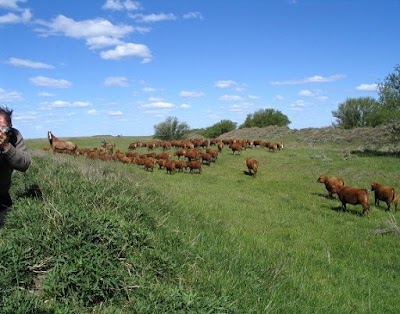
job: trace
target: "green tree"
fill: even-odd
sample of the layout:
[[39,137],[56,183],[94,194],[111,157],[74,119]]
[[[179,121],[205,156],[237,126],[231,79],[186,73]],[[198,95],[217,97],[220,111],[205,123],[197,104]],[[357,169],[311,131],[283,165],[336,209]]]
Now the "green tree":
[[234,122],[230,120],[221,120],[221,121],[205,129],[202,133],[203,136],[209,138],[215,138],[225,133],[235,130],[237,127],[237,123]]
[[337,125],[342,127],[346,129],[350,129],[356,127],[375,126],[381,124],[382,120],[380,114],[380,110],[381,106],[378,101],[371,97],[360,97],[358,98],[348,98],[343,102],[339,104],[338,110],[332,111],[332,115],[336,118]]
[[165,121],[158,124],[154,125],[154,132],[155,130],[154,138],[157,138],[163,140],[173,140],[182,139],[184,136],[190,129],[187,123],[183,122],[179,122],[178,118],[176,117],[168,117]]
[[400,141],[400,65],[397,65],[394,70],[394,72],[389,74],[385,79],[383,83],[378,84],[379,98],[381,105],[380,116],[384,123],[391,126],[392,130],[393,141],[396,142]]
[[248,114],[244,123],[238,128],[261,127],[265,127],[270,125],[283,126],[288,126],[291,122],[288,117],[278,110],[270,109],[260,109],[252,114]]

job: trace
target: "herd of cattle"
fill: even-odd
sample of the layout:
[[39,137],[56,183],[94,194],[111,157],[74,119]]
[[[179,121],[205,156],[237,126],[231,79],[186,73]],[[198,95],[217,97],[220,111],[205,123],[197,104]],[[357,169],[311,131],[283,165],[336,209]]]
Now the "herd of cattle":
[[[239,155],[248,148],[260,147],[264,147],[273,152],[283,149],[283,142],[267,142],[259,140],[219,139],[198,139],[167,141],[159,141],[133,142],[129,144],[128,151],[124,152],[115,149],[116,145],[105,141],[102,142],[100,148],[79,148],[74,144],[70,142],[60,140],[49,131],[48,135],[50,146],[54,153],[64,153],[85,156],[90,159],[113,160],[128,164],[142,165],[146,171],[153,171],[155,167],[162,169],[166,169],[167,174],[171,174],[177,172],[183,172],[186,170],[190,173],[202,173],[202,165],[208,165],[209,166],[217,161],[219,153],[226,147],[231,150],[233,155]],[[255,177],[258,169],[258,161],[253,158],[246,158],[246,164],[249,174]],[[140,153],[136,150],[141,147],[146,149],[147,153]],[[163,152],[159,153],[154,152],[157,148],[161,148]]]
[[[90,159],[113,160],[128,164],[142,165],[146,171],[153,171],[155,167],[166,170],[167,175],[177,172],[202,173],[202,166],[217,162],[219,153],[226,147],[231,150],[233,155],[240,155],[244,149],[258,147],[264,147],[273,152],[282,150],[284,146],[282,142],[268,142],[260,140],[220,139],[193,139],[187,140],[134,142],[130,143],[127,152],[115,151],[116,143],[102,142],[100,148],[79,148],[71,142],[60,140],[48,131],[50,146],[54,153],[64,153],[85,156]],[[346,210],[346,204],[361,205],[363,209],[363,214],[369,214],[369,201],[368,190],[347,186],[344,180],[340,178],[321,175],[316,182],[323,183],[331,198],[336,193],[342,205],[342,210]],[[387,205],[387,210],[390,210],[390,204],[394,203],[396,211],[398,204],[398,194],[394,188],[375,182],[370,185],[375,197],[375,206],[379,205],[379,201],[384,201]],[[246,158],[245,162],[249,175],[256,176],[260,162],[253,158]],[[140,153],[136,150],[143,146],[148,152]],[[155,153],[156,148],[162,148],[162,153]]]

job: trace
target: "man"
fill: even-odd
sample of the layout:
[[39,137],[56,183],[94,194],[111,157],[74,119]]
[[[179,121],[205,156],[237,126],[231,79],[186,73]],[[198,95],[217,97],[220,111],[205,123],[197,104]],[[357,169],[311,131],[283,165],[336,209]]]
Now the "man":
[[11,179],[13,171],[16,170],[24,172],[29,168],[31,161],[31,157],[27,150],[21,133],[16,129],[12,127],[12,116],[13,110],[11,110],[7,107],[0,106],[0,227],[4,224],[6,215],[12,204],[12,200],[10,196],[9,191],[11,184]]

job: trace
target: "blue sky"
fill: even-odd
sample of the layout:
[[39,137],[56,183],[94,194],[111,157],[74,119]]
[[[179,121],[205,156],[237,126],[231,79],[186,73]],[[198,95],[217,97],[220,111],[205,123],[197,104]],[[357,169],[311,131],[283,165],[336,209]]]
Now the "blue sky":
[[0,0],[0,104],[14,109],[13,125],[21,130],[25,138],[45,138],[49,129],[58,137],[89,136],[102,134],[133,136],[154,134],[154,126],[172,115],[193,128],[208,127],[226,118],[242,125],[247,115],[260,109],[273,108],[289,116],[291,129],[330,126],[335,120],[332,115],[340,103],[351,97],[377,97],[376,84],[382,82],[400,61],[399,0],[320,0],[189,0],[138,1],[128,0],[92,0],[88,1],[68,0]]

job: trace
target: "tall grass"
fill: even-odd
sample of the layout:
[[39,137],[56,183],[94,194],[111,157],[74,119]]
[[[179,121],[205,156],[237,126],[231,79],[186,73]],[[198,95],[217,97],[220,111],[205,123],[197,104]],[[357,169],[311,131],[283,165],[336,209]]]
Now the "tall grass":
[[[348,212],[341,212],[339,200],[328,198],[325,187],[315,181],[320,174],[342,176],[349,185],[367,188],[373,180],[398,187],[398,157],[357,156],[339,147],[294,142],[282,151],[271,153],[261,148],[245,150],[241,156],[235,156],[225,148],[214,165],[204,166],[202,174],[177,173],[169,176],[164,170],[146,171],[141,167],[110,162],[89,161],[82,157],[74,158],[35,151],[33,164],[27,176],[16,174],[12,192],[15,196],[25,189],[25,183],[39,183],[44,195],[42,200],[21,197],[17,200],[6,225],[0,232],[0,286],[1,303],[5,313],[14,313],[21,309],[35,313],[40,312],[158,313],[162,312],[227,313],[342,313],[352,312],[393,313],[400,311],[400,303],[397,298],[400,251],[396,220],[398,213],[388,213],[381,207],[372,206],[369,218],[361,216],[361,206],[348,206]],[[256,178],[246,175],[245,156],[259,159],[260,167]]]

